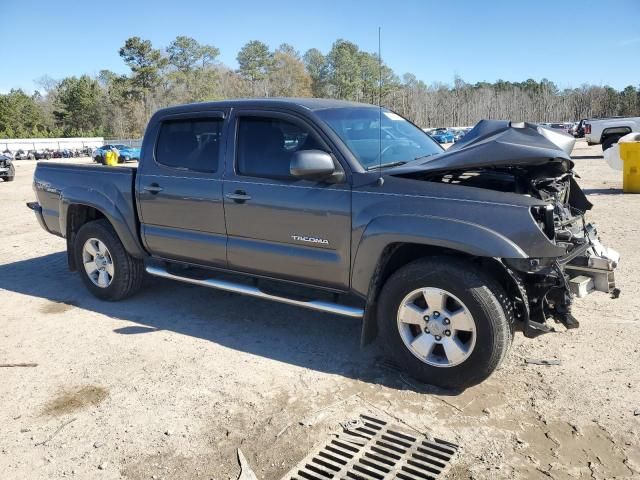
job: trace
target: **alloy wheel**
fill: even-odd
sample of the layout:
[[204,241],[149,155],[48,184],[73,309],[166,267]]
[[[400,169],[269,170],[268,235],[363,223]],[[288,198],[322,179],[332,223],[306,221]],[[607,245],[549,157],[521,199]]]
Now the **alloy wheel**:
[[97,286],[101,288],[107,288],[113,280],[115,270],[112,257],[107,247],[101,240],[94,238],[89,238],[85,243],[83,247],[82,254],[84,268],[90,280]]
[[411,353],[426,364],[437,367],[451,367],[461,364],[471,355],[476,343],[476,324],[469,310],[460,299],[451,293],[439,288],[429,287],[414,290],[404,297],[398,309],[397,324],[400,335],[405,345]]

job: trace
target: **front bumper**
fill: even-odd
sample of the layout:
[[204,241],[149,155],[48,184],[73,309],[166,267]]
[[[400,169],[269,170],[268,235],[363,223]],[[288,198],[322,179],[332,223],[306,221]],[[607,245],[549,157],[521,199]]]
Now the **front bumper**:
[[569,277],[569,286],[571,294],[577,297],[582,298],[594,291],[600,291],[617,296],[619,292],[615,284],[615,271],[620,259],[620,254],[612,248],[606,247],[599,240],[595,227],[589,224],[586,228],[588,240],[584,253],[573,258],[564,265],[564,270]]
[[523,322],[523,330],[526,337],[534,337],[554,330],[546,323],[549,318],[563,324],[567,328],[578,328],[579,322],[571,313],[571,307],[575,298],[582,298],[596,291],[607,293],[616,298],[620,293],[615,284],[615,272],[621,256],[615,250],[603,246],[598,237],[596,227],[588,224],[584,228],[584,236],[576,240],[571,251],[562,257],[542,259],[529,259],[525,261],[506,261],[509,272],[519,291],[519,301],[516,305],[516,317]]

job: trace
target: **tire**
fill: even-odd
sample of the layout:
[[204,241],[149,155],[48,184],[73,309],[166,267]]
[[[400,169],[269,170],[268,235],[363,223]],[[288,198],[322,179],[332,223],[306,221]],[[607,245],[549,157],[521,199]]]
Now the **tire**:
[[[87,222],[79,229],[74,242],[74,254],[77,267],[83,282],[89,291],[95,296],[103,300],[112,301],[120,300],[130,296],[140,289],[144,276],[144,264],[142,260],[135,258],[128,254],[110,223],[104,219]],[[99,256],[106,261],[107,273],[110,269],[111,275],[107,275],[106,285],[101,286],[93,279],[85,265],[85,260],[91,260],[91,255],[84,249],[87,242],[95,240],[101,242],[106,248],[106,254]],[[102,272],[98,272],[98,283]]]
[[14,176],[10,176],[8,177],[4,177],[4,181],[6,182],[10,182],[14,181]]
[[617,143],[621,136],[615,135],[610,136],[606,137],[602,143],[602,148],[603,152],[611,147],[613,144]]
[[[419,381],[444,388],[461,389],[480,383],[492,374],[507,355],[513,336],[513,312],[503,288],[495,281],[470,262],[453,257],[442,256],[419,259],[397,270],[387,281],[383,287],[378,302],[378,319],[382,342],[387,354],[402,368]],[[426,298],[444,299],[439,308],[433,300],[434,309],[426,302]],[[408,318],[421,319],[424,323],[415,325],[400,320]],[[416,294],[416,304],[410,299]],[[416,313],[414,318],[405,312]]]

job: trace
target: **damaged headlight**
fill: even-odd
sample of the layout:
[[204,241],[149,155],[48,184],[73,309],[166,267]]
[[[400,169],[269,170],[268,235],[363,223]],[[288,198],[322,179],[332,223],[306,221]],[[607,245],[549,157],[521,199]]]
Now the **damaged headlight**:
[[535,206],[531,207],[532,216],[541,231],[551,240],[555,240],[554,210],[554,206],[548,204],[543,206]]

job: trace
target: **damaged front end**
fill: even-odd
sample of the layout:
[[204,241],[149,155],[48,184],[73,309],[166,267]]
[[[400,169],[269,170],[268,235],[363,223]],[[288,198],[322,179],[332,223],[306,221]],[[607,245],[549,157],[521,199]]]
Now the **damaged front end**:
[[571,306],[574,298],[581,298],[594,291],[601,291],[617,297],[619,292],[615,285],[614,272],[619,260],[619,255],[616,251],[601,244],[595,224],[586,224],[585,213],[593,207],[574,179],[575,173],[569,171],[550,176],[549,172],[534,168],[528,175],[532,195],[544,201],[546,205],[532,208],[532,215],[541,230],[553,242],[564,249],[566,253],[559,257],[521,260],[503,259],[518,286],[520,297],[517,307],[517,315],[523,322],[525,336],[532,337],[551,331],[545,320],[552,318],[570,328],[576,328],[580,325],[571,313]]
[[470,171],[462,170],[429,175],[428,180],[457,185],[523,194],[541,200],[541,204],[531,208],[530,212],[533,220],[548,239],[565,253],[559,257],[514,259],[501,259],[518,291],[513,295],[516,318],[522,321],[525,335],[531,337],[551,331],[545,320],[552,318],[570,328],[578,328],[579,322],[571,315],[571,304],[575,297],[581,298],[594,291],[600,291],[617,296],[619,292],[615,287],[614,272],[619,260],[619,255],[615,250],[602,246],[595,225],[585,223],[585,212],[593,207],[576,182],[569,162],[557,161],[546,165],[488,168],[480,168]]
[[514,285],[512,295],[516,318],[522,322],[525,335],[531,337],[553,330],[547,323],[548,318],[562,323],[568,328],[576,328],[580,323],[571,315],[571,306],[574,298],[581,298],[594,291],[601,291],[617,297],[620,291],[615,287],[614,272],[619,260],[619,255],[615,250],[602,246],[595,225],[585,223],[585,213],[593,207],[575,180],[574,164],[570,156],[575,140],[567,135],[527,123],[516,124],[502,121],[482,121],[458,143],[436,159],[395,169],[395,175],[428,181],[523,195],[539,201],[530,210],[530,215],[541,231],[561,254],[557,256],[540,258],[499,259],[503,264]]

